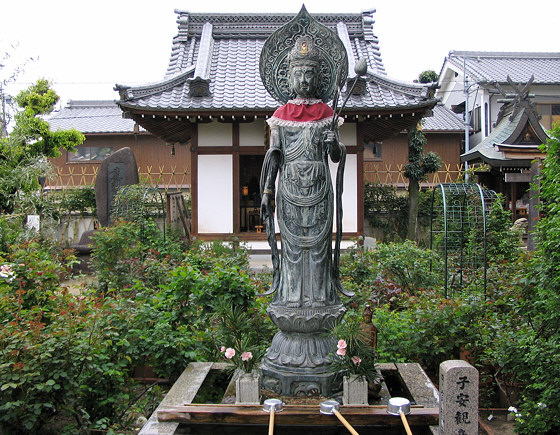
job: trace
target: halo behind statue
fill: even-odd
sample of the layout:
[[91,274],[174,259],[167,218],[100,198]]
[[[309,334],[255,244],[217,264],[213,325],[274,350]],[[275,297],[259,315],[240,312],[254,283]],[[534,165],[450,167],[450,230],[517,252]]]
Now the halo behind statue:
[[284,103],[295,96],[289,87],[288,78],[288,56],[296,43],[297,39],[304,35],[311,38],[322,59],[319,67],[318,90],[318,97],[327,102],[332,99],[337,86],[342,86],[348,74],[348,63],[347,54],[344,46],[337,34],[316,20],[307,11],[303,5],[302,8],[296,17],[273,33],[266,41],[261,52],[260,61],[260,73],[263,84],[269,93],[276,99]]

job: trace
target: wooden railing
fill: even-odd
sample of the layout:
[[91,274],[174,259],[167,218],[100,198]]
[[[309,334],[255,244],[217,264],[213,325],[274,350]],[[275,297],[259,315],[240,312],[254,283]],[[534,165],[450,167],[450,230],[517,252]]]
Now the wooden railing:
[[[143,167],[138,167],[139,176],[140,180],[145,182],[150,185],[158,187],[166,192],[168,191],[187,190],[190,188],[190,168],[179,168],[176,166],[169,167],[159,166],[147,166]],[[49,177],[45,185],[45,190],[57,190],[73,188],[83,186],[93,186],[99,167],[100,166],[84,165],[69,165],[62,167],[57,167],[53,176]]]
[[[390,184],[394,185],[400,188],[408,188],[408,180],[404,175],[404,164],[394,165],[371,162],[367,162],[364,166],[364,181],[373,183]],[[463,176],[464,170],[463,165],[459,164],[454,165],[450,164],[444,164],[440,170],[434,174],[430,174],[427,180],[422,183],[422,187],[431,188],[441,183],[450,183],[455,182]]]

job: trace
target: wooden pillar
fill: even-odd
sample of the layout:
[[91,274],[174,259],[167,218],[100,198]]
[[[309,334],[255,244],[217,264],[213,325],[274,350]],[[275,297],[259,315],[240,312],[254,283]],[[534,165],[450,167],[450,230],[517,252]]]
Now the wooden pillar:
[[239,157],[240,137],[240,129],[239,122],[234,122],[232,126],[232,161],[233,165],[232,172],[233,180],[232,184],[233,188],[233,233],[238,235],[241,231],[240,214],[241,214],[240,199],[240,167],[239,165],[240,161]]
[[190,151],[191,155],[191,236],[198,236],[198,124],[194,123],[192,127],[192,131]]
[[512,217],[512,223],[515,222],[516,218],[517,211],[516,209],[517,183],[515,182],[511,182],[510,185],[510,198]]

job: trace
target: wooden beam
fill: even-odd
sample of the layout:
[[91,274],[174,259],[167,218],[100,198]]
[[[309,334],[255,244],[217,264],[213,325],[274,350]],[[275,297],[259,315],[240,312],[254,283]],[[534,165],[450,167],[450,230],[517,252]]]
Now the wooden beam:
[[198,236],[198,126],[194,125],[190,149],[191,155],[191,224],[191,236]]
[[[164,422],[171,422],[187,423],[191,425],[202,424],[223,424],[268,425],[270,414],[262,410],[262,406],[248,405],[223,405],[194,404],[182,406],[166,407],[158,410],[158,420]],[[341,426],[335,415],[324,415],[319,412],[319,405],[286,405],[283,411],[275,415],[275,424],[293,426]],[[340,412],[352,426],[371,426],[375,425],[398,426],[402,425],[400,417],[388,414],[385,406],[341,406]],[[411,426],[426,426],[439,424],[439,408],[412,407],[407,419]]]
[[233,178],[232,182],[233,190],[232,194],[233,198],[233,233],[237,234],[241,232],[240,214],[241,214],[240,196],[240,161],[239,157],[240,139],[240,131],[239,122],[234,122],[232,125],[232,151],[233,149],[232,158],[233,162],[232,174]]

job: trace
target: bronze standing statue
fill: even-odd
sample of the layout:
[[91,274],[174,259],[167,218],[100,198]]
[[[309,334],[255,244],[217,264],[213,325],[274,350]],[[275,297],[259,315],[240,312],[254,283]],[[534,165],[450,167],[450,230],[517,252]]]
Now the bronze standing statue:
[[[336,347],[335,339],[324,333],[346,313],[337,291],[345,292],[339,280],[338,263],[342,230],[342,181],[346,151],[338,138],[339,119],[325,102],[330,100],[347,76],[347,58],[344,46],[336,34],[316,21],[303,8],[297,17],[277,31],[268,39],[261,55],[261,77],[269,92],[284,103],[268,121],[270,128],[270,146],[264,161],[261,176],[262,213],[272,251],[274,275],[272,286],[268,293],[276,293],[268,311],[271,319],[280,329],[268,350],[262,367],[265,387],[282,394],[293,395],[330,394],[333,375],[329,370],[329,355]],[[274,221],[275,211],[280,232],[282,255],[278,255]],[[334,208],[336,203],[337,209],[336,242],[333,259],[332,241]],[[339,164],[334,190],[328,160]]]

